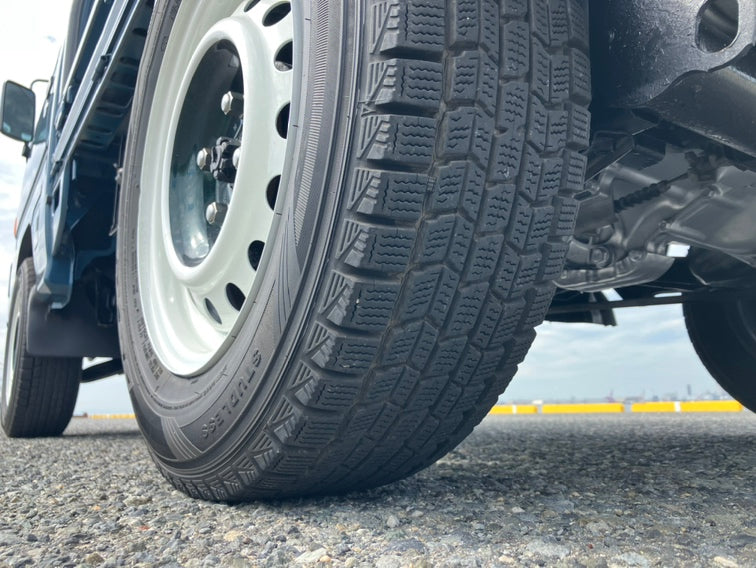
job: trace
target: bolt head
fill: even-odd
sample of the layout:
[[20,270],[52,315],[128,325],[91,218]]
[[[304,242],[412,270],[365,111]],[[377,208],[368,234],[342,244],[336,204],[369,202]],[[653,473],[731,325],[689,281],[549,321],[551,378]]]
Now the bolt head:
[[197,165],[200,169],[205,171],[209,171],[212,161],[212,150],[209,148],[203,148],[198,152],[196,161]]
[[224,114],[236,117],[242,117],[244,110],[244,99],[243,94],[229,90],[223,97],[221,103],[221,109]]
[[210,225],[219,226],[222,224],[228,211],[228,205],[220,202],[212,202],[206,209],[205,215],[207,221]]

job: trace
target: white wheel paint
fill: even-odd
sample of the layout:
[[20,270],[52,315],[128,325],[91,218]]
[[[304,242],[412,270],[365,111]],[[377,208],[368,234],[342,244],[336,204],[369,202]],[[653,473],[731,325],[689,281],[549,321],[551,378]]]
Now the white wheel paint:
[[[261,0],[247,11],[250,0],[183,1],[176,17],[158,77],[145,140],[141,177],[137,234],[137,260],[140,295],[146,328],[152,348],[163,366],[177,375],[191,376],[201,372],[215,362],[233,340],[242,321],[254,302],[257,277],[270,261],[264,253],[256,271],[248,260],[248,247],[255,241],[266,243],[265,251],[272,250],[278,231],[278,215],[267,205],[266,192],[270,180],[283,174],[287,143],[276,130],[277,115],[292,101],[293,72],[276,68],[275,58],[281,48],[294,40],[291,12],[272,26],[262,24],[267,13],[288,2],[277,0]],[[208,50],[215,48],[219,42],[231,42],[241,62],[244,90],[244,117],[238,170],[226,217],[216,239],[199,263],[188,265],[177,253],[172,232],[169,199],[172,179],[171,168],[180,117],[191,82]],[[227,289],[230,284],[245,293],[246,300],[239,311],[228,299]],[[201,214],[204,219],[205,204],[199,204]],[[217,314],[207,308],[210,302]]]
[[18,347],[18,340],[19,324],[21,317],[20,306],[13,306],[14,311],[12,315],[12,320],[8,330],[8,348],[6,352],[5,369],[5,383],[3,391],[3,400],[5,408],[9,408],[11,401],[12,393],[15,377],[16,351]]

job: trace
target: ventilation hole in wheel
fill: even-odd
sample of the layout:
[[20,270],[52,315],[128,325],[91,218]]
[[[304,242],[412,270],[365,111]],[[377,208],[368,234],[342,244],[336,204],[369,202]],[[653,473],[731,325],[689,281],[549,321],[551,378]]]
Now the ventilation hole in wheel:
[[229,283],[226,287],[226,293],[228,301],[235,310],[240,311],[246,299],[244,294],[235,284]]
[[218,324],[222,324],[221,318],[217,310],[214,305],[209,299],[205,299],[205,306],[209,314]]
[[698,19],[697,44],[702,51],[713,53],[721,51],[733,44],[737,37],[739,29],[739,7],[738,0],[709,0],[702,8]]
[[288,137],[289,122],[290,114],[290,104],[288,104],[279,112],[276,123],[277,130],[280,136],[285,139]]
[[285,3],[279,4],[270,9],[263,19],[263,26],[272,26],[278,23],[286,17],[291,11],[291,4],[287,2]]
[[260,241],[255,241],[249,246],[248,251],[248,257],[250,264],[254,270],[258,270],[259,266],[263,253],[264,247],[264,243]]
[[277,176],[272,179],[268,185],[266,192],[266,196],[269,207],[273,210],[275,209],[281,178],[281,176]]
[[287,71],[293,68],[293,42],[288,42],[279,50],[275,58],[275,66],[280,71]]
[[244,9],[245,13],[249,11],[257,5],[260,1],[261,0],[250,0],[252,1],[248,2]]

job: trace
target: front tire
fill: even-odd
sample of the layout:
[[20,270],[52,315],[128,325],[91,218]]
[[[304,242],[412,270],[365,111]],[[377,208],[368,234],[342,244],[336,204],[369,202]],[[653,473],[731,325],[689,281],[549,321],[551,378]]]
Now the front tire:
[[730,395],[752,411],[756,413],[756,301],[745,299],[720,302],[691,302],[683,305],[684,318],[690,339],[701,361],[718,384]]
[[0,411],[0,422],[5,433],[10,437],[19,438],[57,436],[63,432],[72,418],[81,378],[81,358],[36,357],[27,353],[26,327],[29,298],[35,282],[33,259],[29,258],[22,262],[18,270],[11,303],[6,342]]
[[[177,487],[194,496],[229,501],[265,497],[343,491],[389,483],[429,465],[458,444],[486,414],[521,363],[548,308],[577,210],[573,197],[582,187],[588,138],[590,86],[587,33],[587,2],[575,0],[522,2],[422,0],[364,0],[304,2],[219,0],[212,2],[167,0],[157,2],[135,98],[120,209],[117,273],[123,358],[137,417],[160,470]],[[232,171],[220,167],[228,146],[215,141],[235,131],[242,142]],[[242,124],[228,123],[218,113],[220,99],[237,102]],[[223,65],[203,65],[209,57],[220,57]]]

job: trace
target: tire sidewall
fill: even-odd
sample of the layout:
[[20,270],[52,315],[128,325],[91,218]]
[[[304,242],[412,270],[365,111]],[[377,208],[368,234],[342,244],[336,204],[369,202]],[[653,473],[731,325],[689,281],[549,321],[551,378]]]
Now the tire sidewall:
[[[14,420],[15,406],[14,401],[18,398],[19,373],[21,369],[22,356],[25,351],[26,345],[24,330],[26,326],[26,311],[22,308],[28,301],[30,285],[24,273],[25,264],[21,264],[18,270],[10,304],[11,308],[11,315],[8,321],[4,361],[8,361],[12,342],[16,341],[16,348],[13,354],[15,374],[14,384],[7,400],[5,395],[5,391],[8,378],[7,371],[7,365],[4,364],[0,398],[0,412],[2,416],[2,426],[7,431]],[[16,317],[18,319],[17,338],[11,336],[11,332],[14,326]]]
[[[338,94],[345,57],[340,41],[321,41],[324,34],[343,40],[340,30],[343,18],[339,2],[294,3],[296,49],[299,56],[302,86],[299,99],[292,102],[289,155],[301,158],[288,160],[286,170],[291,172],[282,195],[287,196],[278,210],[283,217],[271,256],[270,268],[264,273],[253,308],[230,346],[207,371],[190,378],[176,376],[163,366],[151,346],[140,298],[137,251],[141,166],[148,117],[165,47],[182,0],[157,1],[138,80],[125,159],[124,184],[120,195],[117,264],[119,327],[124,364],[137,419],[156,456],[178,468],[198,466],[195,461],[239,445],[244,436],[254,435],[282,384],[287,356],[296,346],[323,264],[337,196],[326,188],[331,176],[341,176],[345,143],[334,152],[330,142],[346,135],[348,125],[336,120],[335,102],[344,98]],[[316,109],[312,100],[332,101]]]

